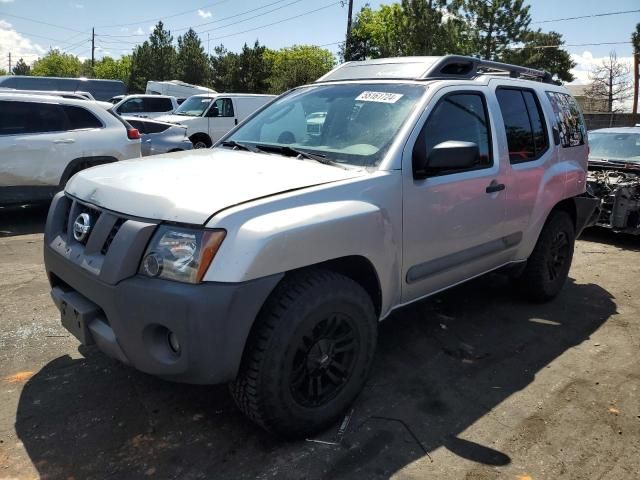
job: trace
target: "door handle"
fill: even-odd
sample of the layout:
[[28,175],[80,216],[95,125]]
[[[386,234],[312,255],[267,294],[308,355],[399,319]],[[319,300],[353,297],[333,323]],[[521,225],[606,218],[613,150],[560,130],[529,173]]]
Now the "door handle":
[[235,125],[238,125],[238,120],[239,119],[235,118]]
[[494,180],[490,185],[486,187],[486,193],[491,194],[491,193],[495,193],[500,191],[505,190],[506,186],[504,184],[500,184],[498,183]]
[[54,140],[55,145],[56,144],[70,144],[75,142],[75,140],[73,139],[58,139]]

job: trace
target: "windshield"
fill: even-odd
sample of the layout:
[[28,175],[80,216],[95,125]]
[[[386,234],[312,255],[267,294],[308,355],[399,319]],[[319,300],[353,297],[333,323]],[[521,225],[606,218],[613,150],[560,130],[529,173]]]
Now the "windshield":
[[348,84],[312,86],[300,88],[277,100],[251,119],[225,140],[228,146],[232,142],[255,146],[286,147],[318,155],[334,162],[368,167],[378,165],[401,127],[427,89],[421,85],[397,84],[379,84]]
[[589,158],[593,160],[608,160],[634,162],[640,163],[640,133],[589,133],[589,143],[590,151]]
[[186,100],[175,110],[174,114],[188,116],[202,116],[204,112],[212,101],[214,99],[210,97],[200,97],[192,96]]

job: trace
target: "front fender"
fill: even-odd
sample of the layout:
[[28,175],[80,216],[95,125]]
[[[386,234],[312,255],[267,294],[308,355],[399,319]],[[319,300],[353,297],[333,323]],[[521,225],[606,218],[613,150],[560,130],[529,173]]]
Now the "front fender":
[[348,200],[346,201],[324,202],[292,207],[249,218],[236,229],[227,232],[227,236],[204,278],[205,281],[228,282],[241,282],[289,271],[347,256],[361,256],[370,261],[377,273],[383,293],[383,312],[388,301],[384,294],[399,289],[397,278],[392,272],[400,266],[399,239],[395,238],[388,214],[377,206],[365,201]]

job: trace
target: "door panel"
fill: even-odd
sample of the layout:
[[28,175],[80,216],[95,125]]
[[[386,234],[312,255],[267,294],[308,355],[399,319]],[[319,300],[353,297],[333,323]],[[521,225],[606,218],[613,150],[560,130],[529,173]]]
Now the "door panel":
[[[437,93],[427,107],[428,119],[418,134],[414,132],[403,154],[404,199],[403,226],[403,302],[407,302],[467,279],[503,264],[522,236],[505,230],[507,175],[501,168],[493,122],[488,121],[489,113],[496,109],[485,88],[475,88],[461,92],[449,87]],[[456,173],[438,172],[425,179],[414,179],[412,168],[413,147],[417,142],[425,141],[427,152],[437,144],[448,140],[471,141],[478,144],[481,154],[478,167]]]
[[234,127],[236,123],[235,111],[233,99],[229,98],[217,98],[209,110],[208,115],[212,115],[213,109],[217,108],[218,116],[208,116],[209,124],[209,135],[214,143],[218,141],[220,138]]

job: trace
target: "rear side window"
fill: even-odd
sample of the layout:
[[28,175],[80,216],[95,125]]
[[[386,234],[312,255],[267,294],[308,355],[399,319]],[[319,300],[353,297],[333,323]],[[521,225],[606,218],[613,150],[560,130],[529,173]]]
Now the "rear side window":
[[166,131],[169,127],[170,129],[171,125],[160,123],[149,122],[145,122],[144,129],[146,134],[159,133]]
[[0,135],[28,134],[54,132],[63,131],[67,129],[66,117],[62,108],[56,104],[41,103],[33,102],[4,101],[0,103]]
[[143,100],[144,108],[143,106],[145,112],[165,112],[173,110],[173,105],[170,98],[144,98]]
[[466,92],[448,95],[441,99],[430,115],[418,139],[425,142],[425,152],[427,157],[435,146],[446,141],[463,141],[477,144],[480,152],[480,162],[476,168],[485,168],[492,165],[492,158],[491,154],[488,116],[483,95],[479,93]]
[[498,88],[496,92],[502,115],[506,132],[510,159],[511,163],[519,163],[538,159],[548,149],[548,143],[543,114],[537,98],[534,92],[527,90],[508,88]]
[[143,122],[131,119],[128,119],[127,122],[128,124],[139,131],[139,133],[143,134],[147,133],[145,130],[145,122]]
[[118,113],[122,114],[133,113],[141,113],[145,111],[143,106],[143,102],[141,98],[135,98],[125,101],[118,109]]
[[557,92],[550,92],[546,92],[555,115],[555,125],[558,130],[560,138],[560,143],[563,148],[579,146],[585,144],[586,130],[582,114],[576,101],[573,97],[568,94]]
[[91,112],[83,108],[75,106],[63,106],[64,110],[67,116],[69,124],[69,130],[93,129],[98,128],[102,128],[103,126],[102,122]]

